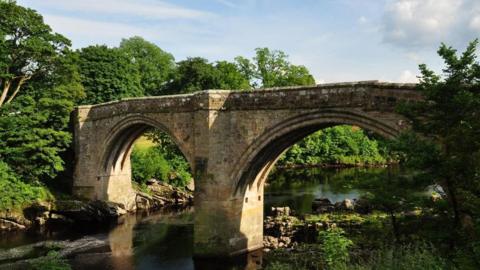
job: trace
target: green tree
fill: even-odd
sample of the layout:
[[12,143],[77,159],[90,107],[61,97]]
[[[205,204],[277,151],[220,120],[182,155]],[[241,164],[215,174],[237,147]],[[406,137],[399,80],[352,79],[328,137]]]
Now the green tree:
[[225,61],[217,61],[215,67],[219,75],[219,89],[239,89],[241,90],[250,89],[249,81],[246,78],[240,71],[237,65],[233,63]]
[[215,64],[209,63],[206,59],[198,57],[194,57],[177,63],[177,70],[173,80],[168,87],[168,92],[172,94],[187,93],[201,90],[214,89],[244,89],[249,88],[247,79],[243,77],[236,65],[225,61],[220,61]]
[[81,80],[86,92],[86,97],[83,101],[84,104],[94,104],[116,100],[128,97],[144,96],[141,85],[141,78],[138,65],[125,53],[117,48],[109,48],[104,45],[101,46],[97,45],[84,48],[78,51],[79,57],[78,63]]
[[[55,177],[59,171],[63,170],[65,162],[60,156],[69,146],[72,138],[71,134],[67,129],[71,112],[75,103],[80,101],[84,96],[83,88],[75,61],[75,56],[69,48],[70,41],[59,35],[51,33],[50,26],[43,24],[43,18],[32,10],[17,6],[13,1],[0,1],[2,8],[1,16],[9,15],[0,19],[1,31],[7,36],[1,36],[4,42],[0,47],[8,52],[7,58],[11,62],[4,62],[10,77],[4,77],[3,83],[15,84],[13,93],[8,94],[9,98],[0,108],[0,159],[7,163],[15,172],[21,180],[31,182],[44,181]],[[19,77],[15,80],[12,76],[23,76],[25,83],[28,79],[28,84],[21,85]],[[3,13],[4,7],[7,13]]]
[[58,58],[62,58],[69,51],[70,41],[61,35],[53,32],[51,28],[43,22],[43,18],[36,11],[17,5],[15,1],[0,1],[0,43],[0,85],[1,89],[0,102],[0,106],[10,102],[18,95],[25,83],[35,77],[41,77],[52,73]]
[[66,130],[74,103],[65,97],[65,93],[62,88],[54,88],[49,91],[42,94],[37,100],[32,96],[28,95],[24,95],[17,98],[16,102],[3,106],[0,110],[0,158],[9,164],[14,171],[21,176],[24,181],[34,182],[54,178],[58,172],[63,170],[64,162],[60,155],[64,151],[69,147],[72,137],[71,133]]
[[[456,50],[444,44],[440,46],[438,53],[446,63],[441,75],[436,74],[424,65],[420,65],[421,74],[419,88],[425,99],[421,101],[413,101],[400,107],[399,110],[413,122],[413,130],[418,134],[416,142],[413,146],[417,148],[420,142],[426,145],[434,145],[437,151],[432,151],[429,157],[417,158],[415,164],[410,163],[410,165],[424,170],[442,187],[453,211],[454,221],[456,225],[462,224],[471,233],[474,220],[480,218],[480,68],[476,52],[479,40],[474,40],[462,54],[458,55]],[[417,155],[412,148],[407,145],[405,151],[407,158]]]
[[387,162],[387,157],[382,155],[377,141],[369,138],[361,128],[343,125],[324,129],[316,132],[308,136],[288,149],[279,160],[278,164],[286,166],[293,165],[303,165],[336,164],[359,165],[370,165],[383,164]]
[[123,39],[120,45],[120,50],[126,53],[130,57],[132,62],[138,64],[141,80],[141,85],[143,90],[146,95],[159,95],[163,94],[162,90],[164,90],[166,84],[173,76],[175,69],[174,57],[170,54],[164,51],[154,44],[145,40],[140,37],[133,37],[128,39]]
[[244,77],[250,81],[252,88],[256,88],[260,87],[264,88],[271,87],[294,86],[303,85],[315,85],[315,80],[306,67],[294,65],[288,61],[288,57],[284,52],[276,50],[271,51],[269,48],[256,48],[256,55],[252,61],[240,56],[235,59],[240,71],[243,73]]

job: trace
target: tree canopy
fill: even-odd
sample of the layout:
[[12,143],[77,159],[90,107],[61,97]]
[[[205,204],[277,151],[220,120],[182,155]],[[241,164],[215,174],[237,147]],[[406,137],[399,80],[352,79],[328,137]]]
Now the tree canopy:
[[141,84],[141,78],[138,63],[135,63],[131,57],[118,48],[109,48],[104,45],[101,46],[97,45],[84,48],[78,51],[79,57],[78,63],[81,80],[81,82],[85,89],[86,97],[83,101],[84,104],[95,104],[119,99],[129,97],[143,96],[144,94]]
[[37,76],[43,76],[47,74],[52,73],[56,62],[66,54],[70,45],[70,41],[62,35],[52,32],[52,30],[48,25],[44,23],[42,16],[35,11],[18,5],[13,1],[0,1],[0,43],[0,83],[1,89],[0,102],[0,106],[6,103],[10,103],[18,94],[26,82]]
[[224,61],[221,61],[214,64],[207,61],[209,60],[198,57],[192,57],[177,63],[177,69],[174,77],[172,81],[168,86],[168,93],[187,93],[201,90],[214,89],[245,89],[249,88],[248,82],[242,75],[235,64]]
[[250,81],[252,88],[262,88],[287,86],[310,85],[314,85],[315,81],[313,77],[305,66],[291,64],[288,60],[288,55],[281,51],[277,50],[271,50],[268,48],[256,48],[256,56],[251,60],[240,56],[235,59],[238,66],[243,75]]
[[175,65],[174,58],[171,54],[164,51],[156,45],[140,37],[136,36],[128,39],[123,39],[120,44],[120,50],[128,55],[133,63],[138,65],[141,81],[140,83],[144,94],[150,96],[163,94],[165,84],[173,77],[175,70]]

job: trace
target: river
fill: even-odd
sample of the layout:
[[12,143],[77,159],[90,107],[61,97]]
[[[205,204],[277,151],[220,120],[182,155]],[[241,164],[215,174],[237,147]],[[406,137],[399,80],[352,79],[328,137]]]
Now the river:
[[[255,265],[261,262],[261,254],[255,253],[243,258],[233,261],[226,262],[212,261],[194,261],[192,257],[193,251],[193,208],[177,211],[160,211],[148,214],[146,213],[124,216],[118,224],[109,228],[66,228],[40,232],[36,231],[2,235],[0,242],[0,269],[15,269],[5,264],[15,260],[6,260],[3,254],[10,249],[48,240],[78,242],[83,240],[87,242],[91,239],[96,245],[69,256],[69,262],[73,269],[105,269],[118,270],[141,269],[169,269],[173,270],[202,269],[245,269],[246,264]],[[366,174],[359,174],[357,169],[325,169],[313,168],[311,169],[300,169],[278,170],[271,174],[265,188],[265,213],[269,214],[271,206],[289,206],[296,214],[306,214],[311,212],[311,203],[316,198],[327,198],[334,202],[357,198],[361,193],[343,184],[343,180],[362,177]],[[375,173],[382,169],[360,169]]]

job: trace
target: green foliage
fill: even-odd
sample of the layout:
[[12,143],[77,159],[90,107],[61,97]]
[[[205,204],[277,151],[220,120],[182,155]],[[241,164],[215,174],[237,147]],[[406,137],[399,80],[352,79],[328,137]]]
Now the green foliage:
[[0,85],[1,89],[0,102],[0,106],[13,100],[18,94],[27,81],[40,77],[45,77],[54,72],[57,62],[69,52],[70,41],[61,35],[52,32],[52,29],[44,23],[42,16],[32,9],[25,8],[17,5],[15,1],[0,1],[0,37]]
[[31,266],[33,270],[70,270],[71,268],[67,260],[61,257],[60,256],[58,252],[54,251],[50,251],[45,257],[40,258],[36,260],[31,263]]
[[426,270],[424,269],[434,270],[454,269],[453,267],[447,268],[448,266],[447,261],[440,256],[432,245],[422,243],[415,245],[407,245],[390,248],[385,248],[375,252],[368,261],[367,263],[356,265],[353,267],[344,269],[381,270],[385,269],[398,270]]
[[[466,50],[462,54],[458,55],[456,50],[443,44],[439,47],[438,54],[443,58],[445,65],[442,75],[437,75],[424,65],[420,65],[421,74],[419,88],[425,99],[421,101],[413,101],[402,105],[398,110],[413,122],[413,131],[421,135],[422,140],[416,140],[420,143],[414,144],[405,153],[410,157],[416,154],[413,148],[418,148],[418,144],[434,145],[436,150],[417,159],[417,166],[427,172],[431,179],[435,179],[436,183],[442,187],[451,205],[455,224],[459,224],[463,220],[469,220],[468,216],[478,219],[480,215],[480,203],[478,199],[480,195],[480,138],[479,134],[480,126],[480,65],[477,59],[477,53],[478,39],[469,44]],[[463,223],[464,227],[472,229],[470,224]]]
[[281,157],[278,163],[280,166],[300,164],[307,165],[330,164],[336,164],[336,163],[353,165],[357,164],[364,165],[369,165],[382,164],[386,163],[386,158],[381,155],[377,141],[370,139],[361,129],[350,126],[338,126],[327,128],[316,132],[294,145]]
[[141,184],[152,178],[181,187],[186,186],[192,178],[192,177],[189,171],[189,165],[183,156],[174,155],[174,152],[165,152],[161,146],[151,147],[152,148],[141,149],[134,148],[131,155],[132,173],[133,180]]
[[71,133],[65,130],[69,121],[69,115],[73,107],[73,102],[64,96],[65,93],[63,88],[55,88],[42,93],[38,99],[34,99],[32,96],[24,95],[20,97],[13,103],[0,107],[0,158],[4,160],[15,172],[21,176],[22,180],[31,182],[38,181],[43,181],[54,178],[64,167],[64,162],[60,155],[70,144],[72,137]]
[[82,103],[85,104],[94,104],[117,100],[128,97],[136,97],[144,95],[141,85],[141,78],[138,63],[134,62],[132,58],[123,51],[117,48],[109,48],[105,45],[101,46],[97,45],[84,48],[78,51],[79,56],[78,65],[81,78],[81,82],[85,88],[86,96]]
[[309,72],[306,67],[293,65],[288,61],[288,57],[284,52],[276,50],[271,51],[269,48],[256,48],[256,55],[252,61],[240,56],[235,59],[240,71],[242,72],[243,76],[249,80],[252,88],[256,88],[260,87],[264,88],[271,87],[293,86],[304,85],[314,85],[315,81],[313,77]]
[[334,269],[338,266],[347,264],[350,258],[349,253],[349,249],[353,244],[353,242],[345,236],[345,232],[340,228],[331,228],[325,231],[321,231],[319,234],[319,240],[321,244],[321,248],[323,252],[323,258],[325,262],[328,267]]
[[123,39],[119,47],[121,51],[125,53],[131,58],[131,62],[138,64],[141,80],[141,86],[145,95],[159,95],[164,94],[163,92],[166,84],[171,78],[175,71],[175,66],[174,57],[170,54],[164,51],[154,44],[143,39],[143,38],[137,36],[127,39]]
[[63,170],[64,162],[60,156],[63,151],[68,147],[71,141],[71,134],[66,130],[74,103],[83,98],[83,89],[75,62],[75,58],[69,49],[70,41],[63,36],[53,33],[50,27],[43,22],[42,16],[32,10],[18,6],[14,1],[0,1],[0,51],[5,53],[0,56],[0,83],[3,90],[0,105],[0,157],[19,176],[22,181],[44,181],[55,177],[59,171]]
[[8,210],[20,210],[22,207],[30,205],[33,202],[37,200],[45,200],[50,199],[53,197],[46,188],[42,186],[35,186],[27,184],[21,181],[17,175],[9,168],[7,164],[0,160],[0,212]]
[[249,87],[248,82],[242,75],[235,64],[224,61],[217,62],[216,64],[209,63],[206,59],[198,57],[194,57],[177,63],[177,69],[172,82],[167,85],[168,93],[176,94],[181,93],[188,93],[201,90],[214,89],[246,89]]

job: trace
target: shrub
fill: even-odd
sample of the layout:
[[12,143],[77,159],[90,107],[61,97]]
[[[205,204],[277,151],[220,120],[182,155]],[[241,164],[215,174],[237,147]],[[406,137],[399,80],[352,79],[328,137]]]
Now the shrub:
[[144,148],[145,149],[134,148],[131,155],[132,175],[133,180],[140,184],[144,183],[149,179],[154,178],[173,185],[181,187],[186,186],[192,177],[189,171],[189,166],[183,156],[171,155],[167,155],[162,147],[154,146],[156,147]]
[[382,249],[374,253],[374,254],[367,263],[353,267],[352,269],[375,270],[391,269],[392,270],[425,270],[423,269],[436,270],[449,269],[445,259],[438,255],[436,250],[432,245],[421,243],[423,244],[409,245],[404,245],[399,247],[387,248]]
[[345,232],[340,228],[331,228],[325,231],[321,231],[319,234],[319,240],[322,245],[321,248],[323,253],[323,257],[326,264],[329,268],[336,269],[340,269],[344,266],[349,262],[349,249],[353,244],[353,242],[345,236]]
[[6,163],[0,161],[0,211],[11,210],[17,210],[22,208],[22,207],[30,204],[37,200],[45,200],[53,198],[51,194],[45,187],[41,186],[36,186],[29,184],[27,184],[19,180],[19,178],[10,168]]

